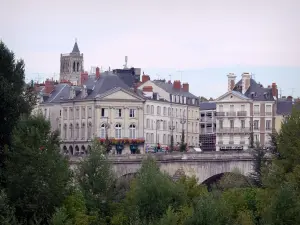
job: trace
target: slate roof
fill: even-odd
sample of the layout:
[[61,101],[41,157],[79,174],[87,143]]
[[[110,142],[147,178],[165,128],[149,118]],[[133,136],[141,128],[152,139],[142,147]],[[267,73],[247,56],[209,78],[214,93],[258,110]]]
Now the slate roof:
[[167,92],[173,95],[179,95],[190,98],[198,98],[198,97],[194,95],[189,92],[186,92],[181,89],[179,90],[173,88],[173,84],[172,84],[165,82],[157,80],[153,80],[155,81],[151,81],[155,84]]
[[[116,88],[121,88],[129,91],[135,94],[133,90],[120,79],[118,75],[108,71],[101,73],[99,80],[91,77],[84,83],[87,89],[88,96],[84,98],[81,97],[81,93],[83,88],[78,86],[72,86],[66,83],[60,83],[56,85],[54,89],[49,96],[44,96],[44,103],[51,103],[66,102],[76,100],[93,100],[97,95],[101,95],[110,90]],[[74,88],[76,96],[75,98],[69,99],[71,88]],[[142,97],[139,93],[138,96]]]
[[216,108],[216,103],[212,102],[202,102],[199,104],[200,110],[215,110]]
[[281,100],[277,102],[277,112],[275,112],[279,115],[287,115],[291,114],[293,106],[293,102],[291,101],[285,100]]
[[75,42],[73,49],[71,53],[80,53],[80,52],[77,42]]
[[[242,79],[238,82],[237,82],[235,86],[234,91],[238,92],[243,95],[255,101],[273,101],[275,100],[273,97],[271,88],[265,88],[260,84],[258,84],[255,80],[251,78],[250,81],[250,86],[246,92],[244,93],[246,94],[242,94]],[[253,93],[256,95],[252,96],[252,94]]]

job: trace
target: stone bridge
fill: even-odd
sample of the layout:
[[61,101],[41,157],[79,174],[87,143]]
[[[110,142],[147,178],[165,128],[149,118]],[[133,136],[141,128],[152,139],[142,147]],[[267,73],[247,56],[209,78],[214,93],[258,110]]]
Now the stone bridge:
[[[215,176],[220,176],[224,173],[231,172],[234,170],[238,169],[242,174],[247,176],[252,170],[253,156],[248,152],[245,151],[241,152],[212,152],[190,153],[174,153],[170,154],[160,153],[144,155],[111,155],[109,158],[118,177],[120,177],[135,174],[140,169],[142,161],[150,155],[158,161],[161,170],[172,176],[174,176],[176,172],[183,170],[186,176],[196,176],[200,184]],[[81,159],[75,157],[70,159],[72,168],[79,163]]]

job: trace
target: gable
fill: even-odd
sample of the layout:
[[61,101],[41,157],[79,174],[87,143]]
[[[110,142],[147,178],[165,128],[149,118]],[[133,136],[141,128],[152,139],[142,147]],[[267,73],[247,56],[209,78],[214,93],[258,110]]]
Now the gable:
[[249,99],[241,94],[237,94],[233,92],[227,92],[227,93],[219,97],[216,101],[221,102],[233,102],[248,101]]
[[102,100],[135,100],[133,101],[142,100],[137,96],[135,96],[122,90],[120,90],[110,93],[98,97]]

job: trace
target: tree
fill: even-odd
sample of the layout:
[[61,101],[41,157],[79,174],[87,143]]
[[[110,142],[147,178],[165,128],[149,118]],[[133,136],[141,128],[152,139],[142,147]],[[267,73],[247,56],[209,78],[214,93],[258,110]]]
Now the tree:
[[170,151],[173,152],[174,150],[174,140],[173,133],[170,138]]
[[109,162],[105,153],[107,151],[103,147],[99,142],[100,141],[95,140],[92,146],[90,154],[81,162],[78,168],[77,173],[77,179],[85,197],[88,210],[93,211],[101,212],[105,216],[109,211],[108,205],[113,196],[113,189],[115,182],[115,175],[112,169],[111,163]]
[[4,43],[0,40],[0,103],[0,109],[0,168],[4,166],[3,163],[5,159],[5,153],[4,151],[6,144],[9,148],[11,144],[11,138],[12,132],[19,119],[22,114],[28,114],[31,112],[32,108],[35,103],[35,98],[33,92],[33,88],[26,86],[24,81],[25,77],[25,66],[23,60],[16,61],[15,58],[14,53],[8,49]]
[[3,191],[5,190],[0,190],[0,224],[3,225],[8,225],[15,224],[14,209],[9,205],[9,201],[5,192]]
[[11,151],[9,151],[7,157],[5,174],[6,182],[6,191],[11,204],[16,207],[16,216],[18,220],[24,220],[28,222],[34,218],[46,223],[47,218],[54,213],[55,209],[61,205],[67,194],[71,176],[68,161],[60,154],[59,141],[57,132],[51,132],[50,127],[50,122],[46,120],[40,115],[21,118],[13,132]]
[[266,165],[267,160],[265,156],[266,155],[266,151],[258,146],[252,150],[253,160],[254,158],[253,164],[252,162],[253,172],[250,173],[249,177],[252,183],[257,187],[262,187],[263,184],[262,179],[263,167],[266,166]]
[[185,136],[184,131],[182,128],[181,142],[180,146],[180,150],[181,152],[185,152],[186,151],[187,143],[185,143]]

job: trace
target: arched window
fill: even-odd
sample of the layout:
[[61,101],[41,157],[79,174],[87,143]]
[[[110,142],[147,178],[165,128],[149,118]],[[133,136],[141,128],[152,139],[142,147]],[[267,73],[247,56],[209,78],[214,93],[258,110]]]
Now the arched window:
[[157,115],[160,115],[161,114],[161,110],[160,106],[157,106]]
[[79,139],[79,125],[77,122],[76,126],[75,137],[75,139]]
[[73,72],[75,72],[76,67],[76,63],[74,61],[73,63]]
[[171,116],[171,108],[169,106],[168,111],[168,116]]
[[75,149],[75,155],[79,155],[80,151],[79,153],[79,148],[76,144]]
[[129,127],[129,138],[134,139],[136,138],[136,128],[134,124],[131,124]]
[[81,139],[84,140],[85,138],[85,123],[82,123],[81,130]]
[[73,124],[70,124],[70,128],[69,126],[70,130],[70,139],[73,139],[74,135],[73,137]]
[[88,139],[91,139],[92,133],[92,124],[93,123],[89,122],[88,127]]
[[121,138],[122,137],[121,132],[121,128],[122,130],[121,124],[116,124],[115,127],[115,138]]
[[77,72],[79,72],[79,65],[80,65],[78,61],[77,63]]
[[80,151],[81,155],[86,155],[87,153],[87,151],[84,145],[82,145],[81,149],[81,153]]
[[69,154],[73,155],[73,147],[71,146],[69,146]]
[[146,107],[146,113],[149,114],[150,114],[150,106],[148,104]]
[[63,153],[66,155],[68,155],[69,152],[66,146],[63,146]]
[[106,129],[105,124],[102,124],[100,130],[100,138],[105,138],[106,136]]

